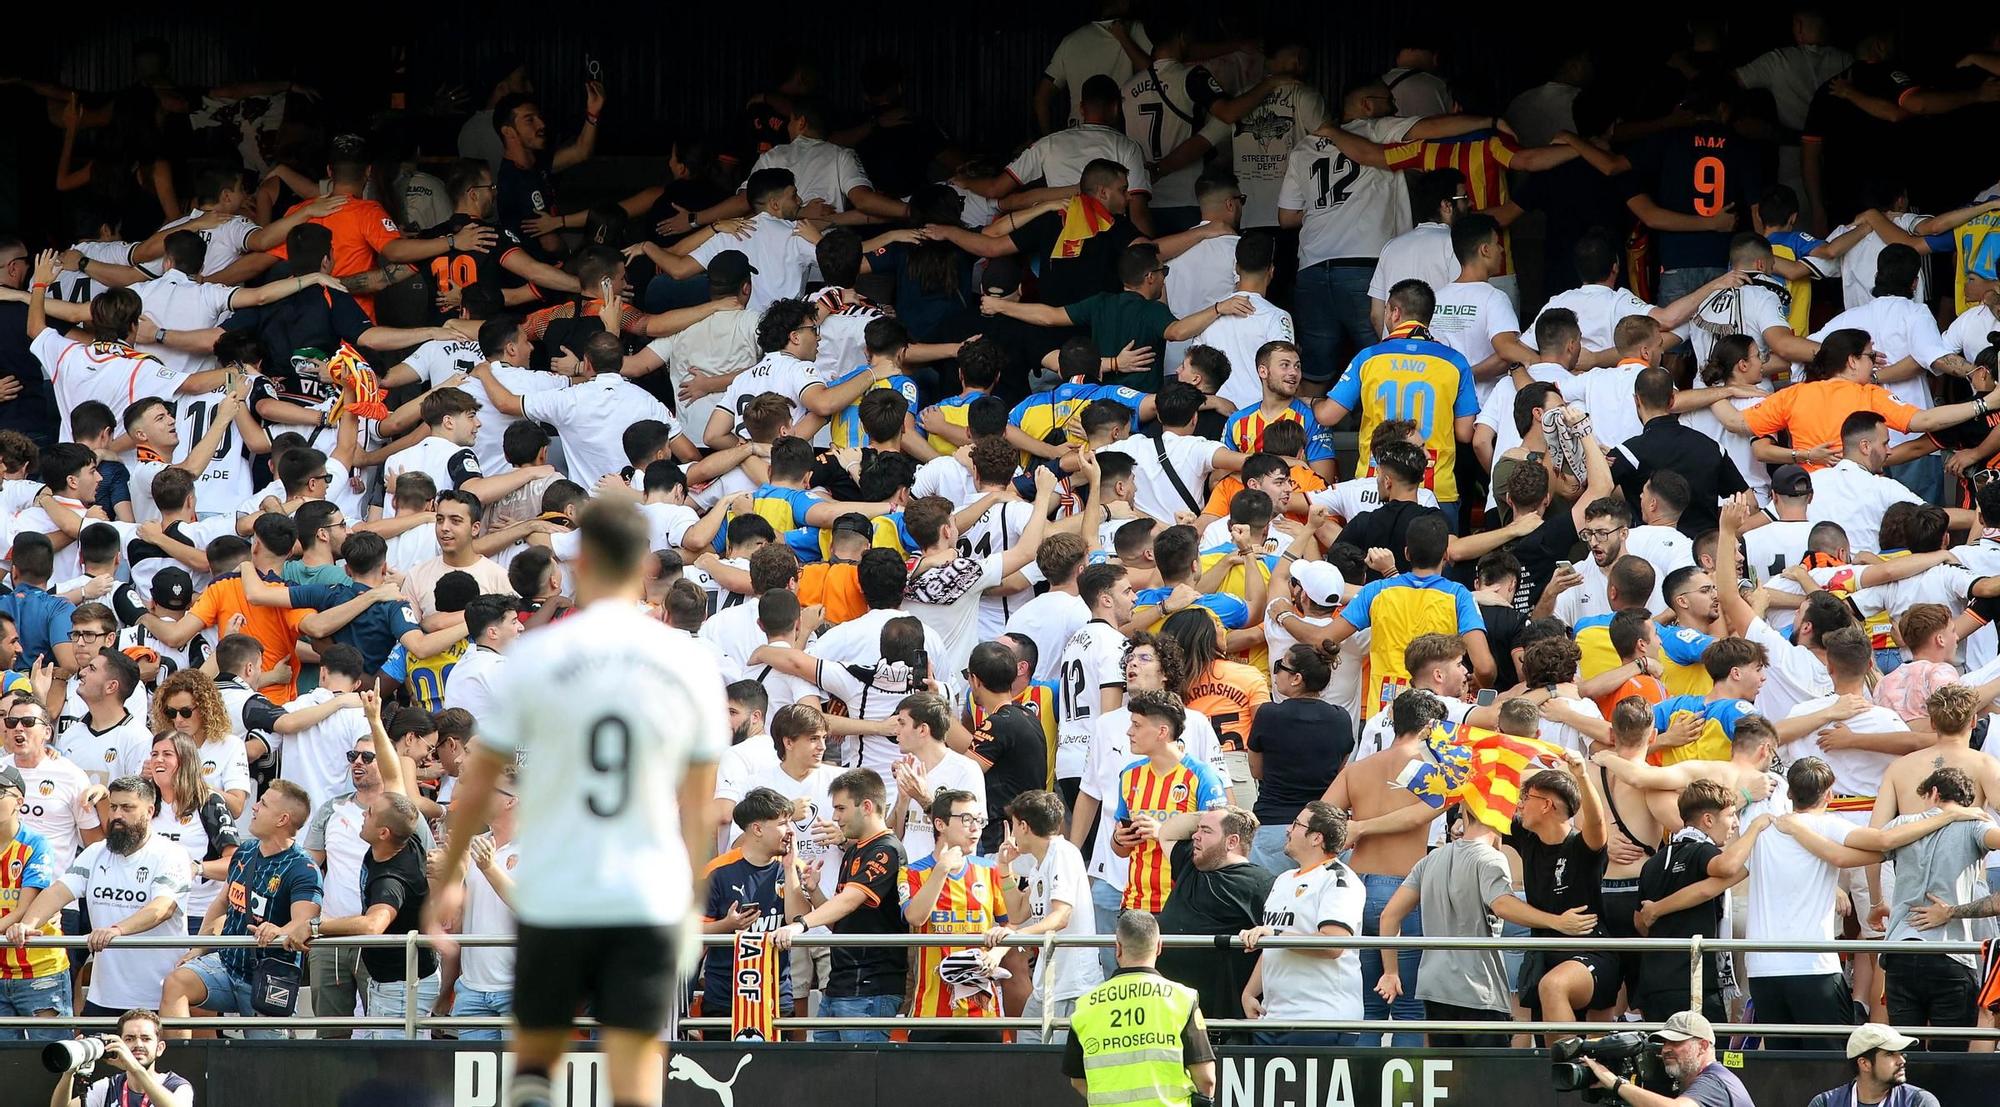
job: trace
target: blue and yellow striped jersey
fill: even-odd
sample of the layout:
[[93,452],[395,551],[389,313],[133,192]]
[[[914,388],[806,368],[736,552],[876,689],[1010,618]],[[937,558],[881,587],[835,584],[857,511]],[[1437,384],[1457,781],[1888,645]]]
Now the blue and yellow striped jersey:
[[1701,717],[1704,723],[1700,737],[1688,744],[1658,752],[1653,759],[1665,766],[1687,760],[1729,760],[1733,753],[1733,736],[1738,719],[1759,713],[1755,705],[1747,701],[1732,699],[1709,700],[1698,695],[1676,695],[1653,706],[1654,728],[1662,733],[1670,727],[1676,715],[1691,713]]
[[[964,428],[968,425],[970,404],[986,395],[984,391],[972,390],[964,394],[948,398],[934,405],[936,417],[953,427]],[[956,444],[927,428],[921,410],[918,414],[918,431],[926,434],[933,449],[941,453],[949,454],[957,449]]]
[[1114,401],[1128,406],[1133,412],[1131,428],[1135,433],[1140,429],[1139,410],[1145,394],[1131,388],[1070,380],[1047,392],[1031,396],[1017,404],[1010,413],[1009,423],[1036,439],[1044,440],[1051,431],[1062,429],[1070,442],[1082,443],[1080,428],[1071,424],[1089,403],[1100,400]]
[[1954,272],[1955,314],[1963,314],[1973,306],[1975,299],[1968,295],[1968,281],[1974,278],[1989,281],[2000,279],[2000,213],[1988,212],[1975,217],[1955,230],[1952,235],[1958,259]]
[[[1822,241],[1805,231],[1771,231],[1767,236],[1775,257],[1803,262],[1816,273],[1821,273],[1821,266],[1810,258],[1811,252],[1822,245]],[[1811,319],[1812,285],[1809,279],[1789,280],[1785,281],[1790,298],[1787,324],[1798,335],[1812,332]]]
[[765,519],[777,533],[782,534],[794,529],[808,526],[807,515],[811,508],[825,501],[804,490],[764,484],[753,493],[751,512]]
[[[875,444],[861,426],[859,411],[860,401],[873,391],[880,389],[894,389],[902,395],[910,412],[915,413],[918,403],[918,389],[916,383],[906,376],[899,374],[886,380],[873,383],[855,402],[835,413],[828,425],[832,446],[839,448],[858,448]],[[869,371],[870,367],[864,364],[828,382],[828,387],[835,387]]]
[[1470,365],[1459,352],[1430,338],[1428,329],[1413,321],[1395,328],[1385,340],[1358,352],[1331,391],[1328,398],[1348,410],[1361,412],[1358,463],[1365,472],[1371,461],[1369,446],[1375,427],[1386,420],[1408,419],[1416,423],[1432,462],[1433,490],[1441,504],[1459,500],[1454,471],[1457,446],[1455,419],[1477,415],[1479,406]]

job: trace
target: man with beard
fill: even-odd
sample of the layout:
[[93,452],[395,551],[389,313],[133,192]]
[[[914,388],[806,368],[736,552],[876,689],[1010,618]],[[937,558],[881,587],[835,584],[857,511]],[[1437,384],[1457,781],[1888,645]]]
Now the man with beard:
[[1303,371],[1299,347],[1289,341],[1271,341],[1258,348],[1254,367],[1231,366],[1231,374],[1253,371],[1261,386],[1260,404],[1236,412],[1224,426],[1222,441],[1227,448],[1248,454],[1262,451],[1265,428],[1276,422],[1296,421],[1306,429],[1306,460],[1311,469],[1330,482],[1337,479],[1331,433],[1321,427],[1310,404],[1297,398]]
[[191,866],[179,844],[151,834],[151,824],[158,807],[158,793],[151,782],[136,776],[122,776],[110,782],[106,807],[107,821],[104,841],[87,847],[58,881],[43,890],[5,932],[5,941],[19,949],[70,901],[84,899],[93,925],[87,944],[96,962],[82,1014],[88,1017],[116,1016],[129,1009],[158,1001],[165,976],[177,966],[182,952],[175,948],[107,948],[117,937],[154,932],[162,936],[185,935],[186,917],[181,904],[188,890]]
[[1842,1107],[1846,1105],[1877,1104],[1887,1107],[1937,1107],[1939,1100],[1932,1093],[1907,1083],[1905,1051],[1918,1044],[1916,1039],[1902,1035],[1891,1027],[1878,1023],[1865,1023],[1851,1032],[1847,1040],[1846,1055],[1857,1076],[1847,1086],[1824,1091],[1812,1100],[1808,1107]]
[[1674,1014],[1653,1037],[1660,1042],[1665,1069],[1683,1091],[1678,1097],[1669,1097],[1642,1088],[1627,1078],[1613,1074],[1594,1058],[1584,1057],[1584,1061],[1596,1076],[1600,1087],[1611,1090],[1614,1099],[1632,1107],[1754,1107],[1754,1103],[1738,1077],[1719,1062],[1715,1055],[1715,1037],[1711,1022],[1697,1012],[1685,1011]]
[[178,1074],[158,1072],[155,1067],[166,1048],[158,1015],[146,1008],[135,1008],[120,1014],[116,1037],[107,1039],[103,1063],[121,1071],[103,1080],[93,1082],[82,1097],[67,1094],[75,1087],[68,1071],[61,1075],[50,1100],[50,1107],[102,1107],[109,1104],[125,1105],[137,1091],[139,1103],[156,1107],[193,1107],[194,1097],[192,1085]]
[[[534,304],[541,298],[536,288],[573,293],[581,291],[576,278],[532,256],[513,230],[494,227],[498,191],[493,171],[480,160],[464,159],[454,165],[448,184],[454,207],[450,219],[426,230],[418,237],[448,239],[447,252],[427,261],[430,282],[441,312],[454,310],[465,287],[486,283],[502,294],[505,305],[516,308]],[[497,236],[491,245],[484,245],[484,236],[469,234],[471,246],[460,248],[461,232],[467,227],[492,230]]]
[[554,232],[576,221],[580,226],[583,211],[559,217],[554,214],[555,200],[552,176],[592,157],[599,119],[605,100],[603,86],[595,80],[586,83],[585,122],[575,142],[549,154],[547,124],[534,97],[523,93],[510,93],[494,105],[492,120],[504,150],[496,179],[497,222],[546,260],[562,248]]

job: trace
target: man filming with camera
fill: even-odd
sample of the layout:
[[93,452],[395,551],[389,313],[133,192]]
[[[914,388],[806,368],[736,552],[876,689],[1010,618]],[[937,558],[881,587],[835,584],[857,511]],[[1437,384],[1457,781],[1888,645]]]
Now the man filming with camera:
[[[50,1045],[44,1053],[44,1062],[52,1068],[64,1063],[56,1057],[66,1057],[68,1063],[50,1097],[50,1107],[193,1107],[194,1093],[191,1084],[178,1074],[159,1072],[155,1067],[166,1047],[159,1016],[150,1010],[136,1009],[125,1012],[119,1019],[117,1036],[79,1039]],[[89,1070],[98,1060],[119,1071],[106,1078],[92,1081],[80,1096],[75,1094],[80,1083],[73,1077],[89,1075]]]
[[1661,1043],[1661,1059],[1666,1072],[1682,1090],[1675,1098],[1644,1089],[1627,1077],[1616,1074],[1588,1054],[1579,1058],[1596,1076],[1599,1086],[1610,1091],[1618,1101],[1635,1107],[1756,1107],[1739,1078],[1719,1063],[1715,1056],[1715,1033],[1709,1020],[1697,1012],[1683,1011],[1672,1015],[1653,1037]]

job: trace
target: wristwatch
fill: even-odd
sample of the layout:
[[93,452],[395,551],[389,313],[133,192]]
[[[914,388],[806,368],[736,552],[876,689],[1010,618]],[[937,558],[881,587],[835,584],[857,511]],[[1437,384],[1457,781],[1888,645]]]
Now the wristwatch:
[[308,926],[309,940],[316,941],[320,937],[322,922],[322,918],[316,917],[308,921]]

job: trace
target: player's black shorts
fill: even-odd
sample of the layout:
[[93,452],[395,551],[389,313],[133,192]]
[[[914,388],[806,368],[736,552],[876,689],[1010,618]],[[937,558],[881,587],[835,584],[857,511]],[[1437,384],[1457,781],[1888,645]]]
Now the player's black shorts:
[[1518,997],[1524,1006],[1539,1019],[1541,1006],[1538,988],[1542,977],[1563,963],[1574,961],[1582,964],[1593,975],[1593,991],[1586,1007],[1579,1008],[1576,1013],[1580,1017],[1589,1011],[1608,1010],[1615,1004],[1622,982],[1621,965],[1617,954],[1604,951],[1529,952]]
[[678,943],[677,926],[576,927],[543,928],[520,924],[515,967],[514,1014],[521,1028],[531,1030],[566,1029],[587,1002],[592,1016],[603,1025],[655,1034],[665,1028],[675,1004],[675,960]]

